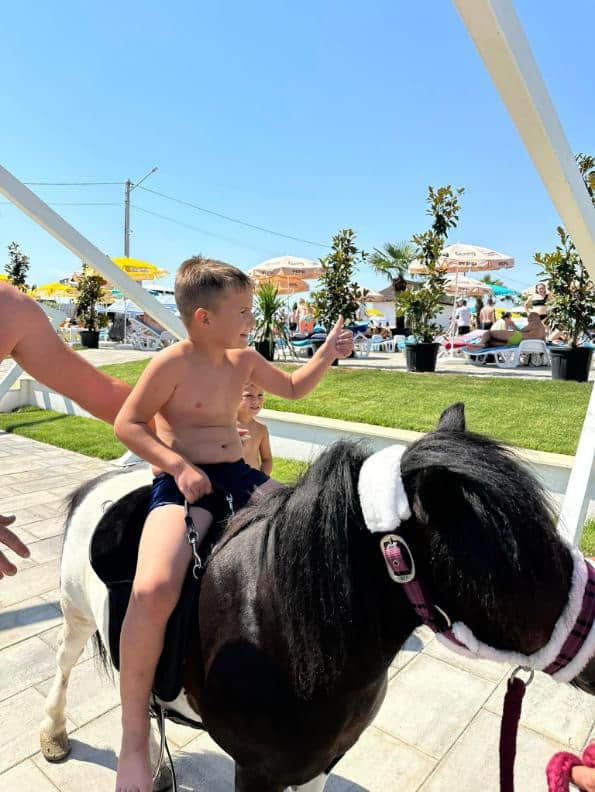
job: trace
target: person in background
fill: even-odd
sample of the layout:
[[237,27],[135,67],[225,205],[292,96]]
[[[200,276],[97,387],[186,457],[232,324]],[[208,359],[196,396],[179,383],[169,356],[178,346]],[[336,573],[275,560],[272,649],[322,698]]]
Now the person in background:
[[237,415],[238,429],[247,432],[241,436],[244,458],[248,465],[270,476],[272,471],[273,462],[268,429],[265,424],[255,419],[263,408],[264,396],[264,391],[253,383],[249,382],[244,387]]
[[455,314],[455,318],[457,325],[457,331],[458,335],[464,335],[470,332],[471,314],[465,299],[460,298],[457,302],[458,306]]
[[297,302],[294,302],[289,318],[289,326],[290,332],[295,333],[297,329],[298,325],[298,306]]
[[517,346],[522,340],[540,340],[545,341],[546,335],[546,330],[538,314],[531,312],[528,317],[527,325],[522,329],[518,327],[511,320],[509,329],[503,330],[496,330],[493,328],[487,331],[477,343],[485,347],[493,346]]
[[493,298],[489,297],[486,305],[481,308],[478,315],[480,324],[479,325],[480,329],[485,330],[491,329],[496,319],[496,315]]
[[549,298],[545,283],[537,283],[535,286],[534,292],[530,293],[525,303],[525,308],[528,314],[532,312],[536,313],[538,315],[542,322],[545,322],[547,315],[547,302]]
[[486,329],[499,330],[513,330],[515,326],[512,320],[512,316],[510,312],[504,312],[501,318],[494,321],[491,327]]

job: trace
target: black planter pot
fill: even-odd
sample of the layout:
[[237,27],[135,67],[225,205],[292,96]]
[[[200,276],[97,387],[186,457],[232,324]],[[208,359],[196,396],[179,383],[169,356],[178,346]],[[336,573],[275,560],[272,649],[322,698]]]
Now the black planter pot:
[[588,347],[555,347],[550,349],[552,373],[552,379],[559,380],[569,380],[581,382],[587,382],[592,360],[593,349]]
[[79,333],[82,346],[89,348],[97,349],[99,345],[99,331],[94,331],[84,330]]
[[274,349],[275,351],[274,341],[270,342],[267,340],[254,341],[254,347],[266,360],[270,361],[274,361]]
[[407,370],[419,372],[435,372],[437,356],[441,344],[433,343],[424,343],[408,344],[405,346]]

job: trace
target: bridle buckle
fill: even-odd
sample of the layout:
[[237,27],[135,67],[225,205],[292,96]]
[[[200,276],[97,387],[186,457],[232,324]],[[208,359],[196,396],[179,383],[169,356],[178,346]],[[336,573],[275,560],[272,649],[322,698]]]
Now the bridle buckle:
[[[415,562],[411,551],[406,541],[400,536],[396,534],[386,534],[380,540],[380,546],[387,568],[389,575],[393,581],[402,584],[410,583],[416,576]],[[408,560],[404,558],[401,550],[401,546],[405,549],[408,556]]]

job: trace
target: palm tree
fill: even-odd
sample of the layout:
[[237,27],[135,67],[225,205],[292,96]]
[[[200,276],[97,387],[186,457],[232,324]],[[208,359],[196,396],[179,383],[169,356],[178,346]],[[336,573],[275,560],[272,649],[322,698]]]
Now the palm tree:
[[[392,283],[396,312],[397,293],[406,288],[405,276],[408,266],[416,259],[415,248],[407,242],[399,242],[397,243],[386,243],[382,249],[375,248],[368,258],[368,263],[375,272],[384,276]],[[397,325],[402,321],[397,318]]]

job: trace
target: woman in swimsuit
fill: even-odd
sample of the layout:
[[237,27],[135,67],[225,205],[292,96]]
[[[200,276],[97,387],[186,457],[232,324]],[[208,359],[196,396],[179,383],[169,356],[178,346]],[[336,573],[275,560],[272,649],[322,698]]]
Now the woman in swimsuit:
[[525,304],[525,308],[528,314],[532,312],[536,313],[540,318],[542,322],[545,322],[547,315],[547,301],[549,297],[546,287],[544,283],[537,283],[534,292],[529,295]]

